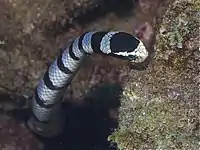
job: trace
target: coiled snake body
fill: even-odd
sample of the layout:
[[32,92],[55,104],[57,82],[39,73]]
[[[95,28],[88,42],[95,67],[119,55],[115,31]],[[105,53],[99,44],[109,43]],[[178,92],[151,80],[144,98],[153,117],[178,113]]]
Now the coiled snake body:
[[47,71],[42,78],[37,87],[34,95],[32,99],[32,109],[33,115],[28,121],[28,125],[31,130],[41,135],[46,136],[54,136],[62,131],[63,120],[62,116],[61,107],[61,100],[64,92],[66,88],[70,83],[77,71],[85,57],[93,53],[97,53],[110,56],[129,61],[138,63],[144,61],[148,55],[148,52],[145,47],[143,43],[137,38],[127,33],[119,31],[111,31],[113,32],[101,31],[102,32],[96,31],[98,32],[87,32],[80,36],[75,39],[50,66]]

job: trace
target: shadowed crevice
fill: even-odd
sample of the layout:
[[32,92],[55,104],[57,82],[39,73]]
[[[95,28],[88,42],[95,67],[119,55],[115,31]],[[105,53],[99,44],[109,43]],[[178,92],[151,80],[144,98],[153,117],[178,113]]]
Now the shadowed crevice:
[[[122,93],[122,89],[120,85],[116,84],[103,84],[94,87],[89,91],[84,100],[86,103],[77,105],[73,103],[63,103],[63,107],[66,118],[66,124],[64,130],[62,134],[56,137],[50,139],[48,138],[42,138],[35,135],[35,137],[39,139],[44,145],[44,150],[64,150],[68,149],[73,150],[116,150],[115,146],[110,144],[107,139],[108,137],[117,126],[118,125],[116,117],[117,115],[117,110],[120,105],[120,97]],[[30,110],[26,109],[17,109],[9,112],[8,115],[21,122],[21,121],[25,122],[29,118],[30,114]]]
[[[65,16],[62,16],[54,22],[46,26],[46,34],[49,35],[57,36],[68,31],[70,28],[74,28],[77,25],[79,25],[83,27],[88,24],[103,17],[107,14],[111,12],[113,12],[119,17],[123,17],[129,14],[138,0],[100,0],[96,2],[98,3],[93,4],[85,9],[81,7],[79,8],[74,8],[73,10],[66,12],[66,16],[71,19],[69,20],[68,18],[67,20]],[[65,23],[63,23],[63,20],[65,20]]]

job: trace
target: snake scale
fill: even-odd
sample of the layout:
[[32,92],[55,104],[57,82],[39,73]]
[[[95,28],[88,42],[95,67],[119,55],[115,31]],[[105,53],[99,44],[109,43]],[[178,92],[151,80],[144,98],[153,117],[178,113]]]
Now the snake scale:
[[54,136],[62,131],[62,125],[64,124],[64,120],[61,116],[63,115],[61,109],[61,100],[65,90],[72,80],[85,58],[93,53],[98,53],[102,55],[106,55],[136,63],[143,62],[148,56],[148,52],[145,47],[142,41],[130,34],[122,31],[97,31],[95,32],[87,32],[78,37],[66,48],[64,50],[49,67],[45,74],[43,76],[38,85],[32,98],[31,111],[32,109],[32,115],[28,121],[27,125],[33,132],[46,137]]

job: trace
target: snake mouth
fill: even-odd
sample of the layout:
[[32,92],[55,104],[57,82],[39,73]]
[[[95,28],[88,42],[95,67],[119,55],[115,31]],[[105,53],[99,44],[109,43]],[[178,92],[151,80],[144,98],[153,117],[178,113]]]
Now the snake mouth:
[[145,52],[141,53],[137,55],[131,55],[125,56],[113,54],[111,53],[112,54],[107,54],[105,55],[111,56],[115,58],[121,59],[122,60],[129,61],[131,63],[140,63],[144,61],[145,61],[148,56],[148,52],[146,49]]
[[133,61],[137,59],[137,56],[135,55],[130,55],[126,56],[118,55],[111,53],[109,54],[105,54],[105,55],[114,57],[115,58],[121,59],[122,60]]

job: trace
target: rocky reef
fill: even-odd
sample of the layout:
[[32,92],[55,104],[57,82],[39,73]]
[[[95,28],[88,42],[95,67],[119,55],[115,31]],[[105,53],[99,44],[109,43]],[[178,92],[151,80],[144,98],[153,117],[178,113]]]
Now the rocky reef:
[[118,119],[119,123],[118,128],[107,139],[116,144],[120,150],[149,149],[199,149],[200,145],[200,133],[199,129],[200,125],[200,120],[199,113],[200,109],[199,105],[200,73],[200,51],[199,47],[200,35],[200,0],[177,0],[172,2],[163,14],[157,27],[155,48],[156,54],[146,70],[142,71],[130,71],[121,99],[121,105],[118,110]]

